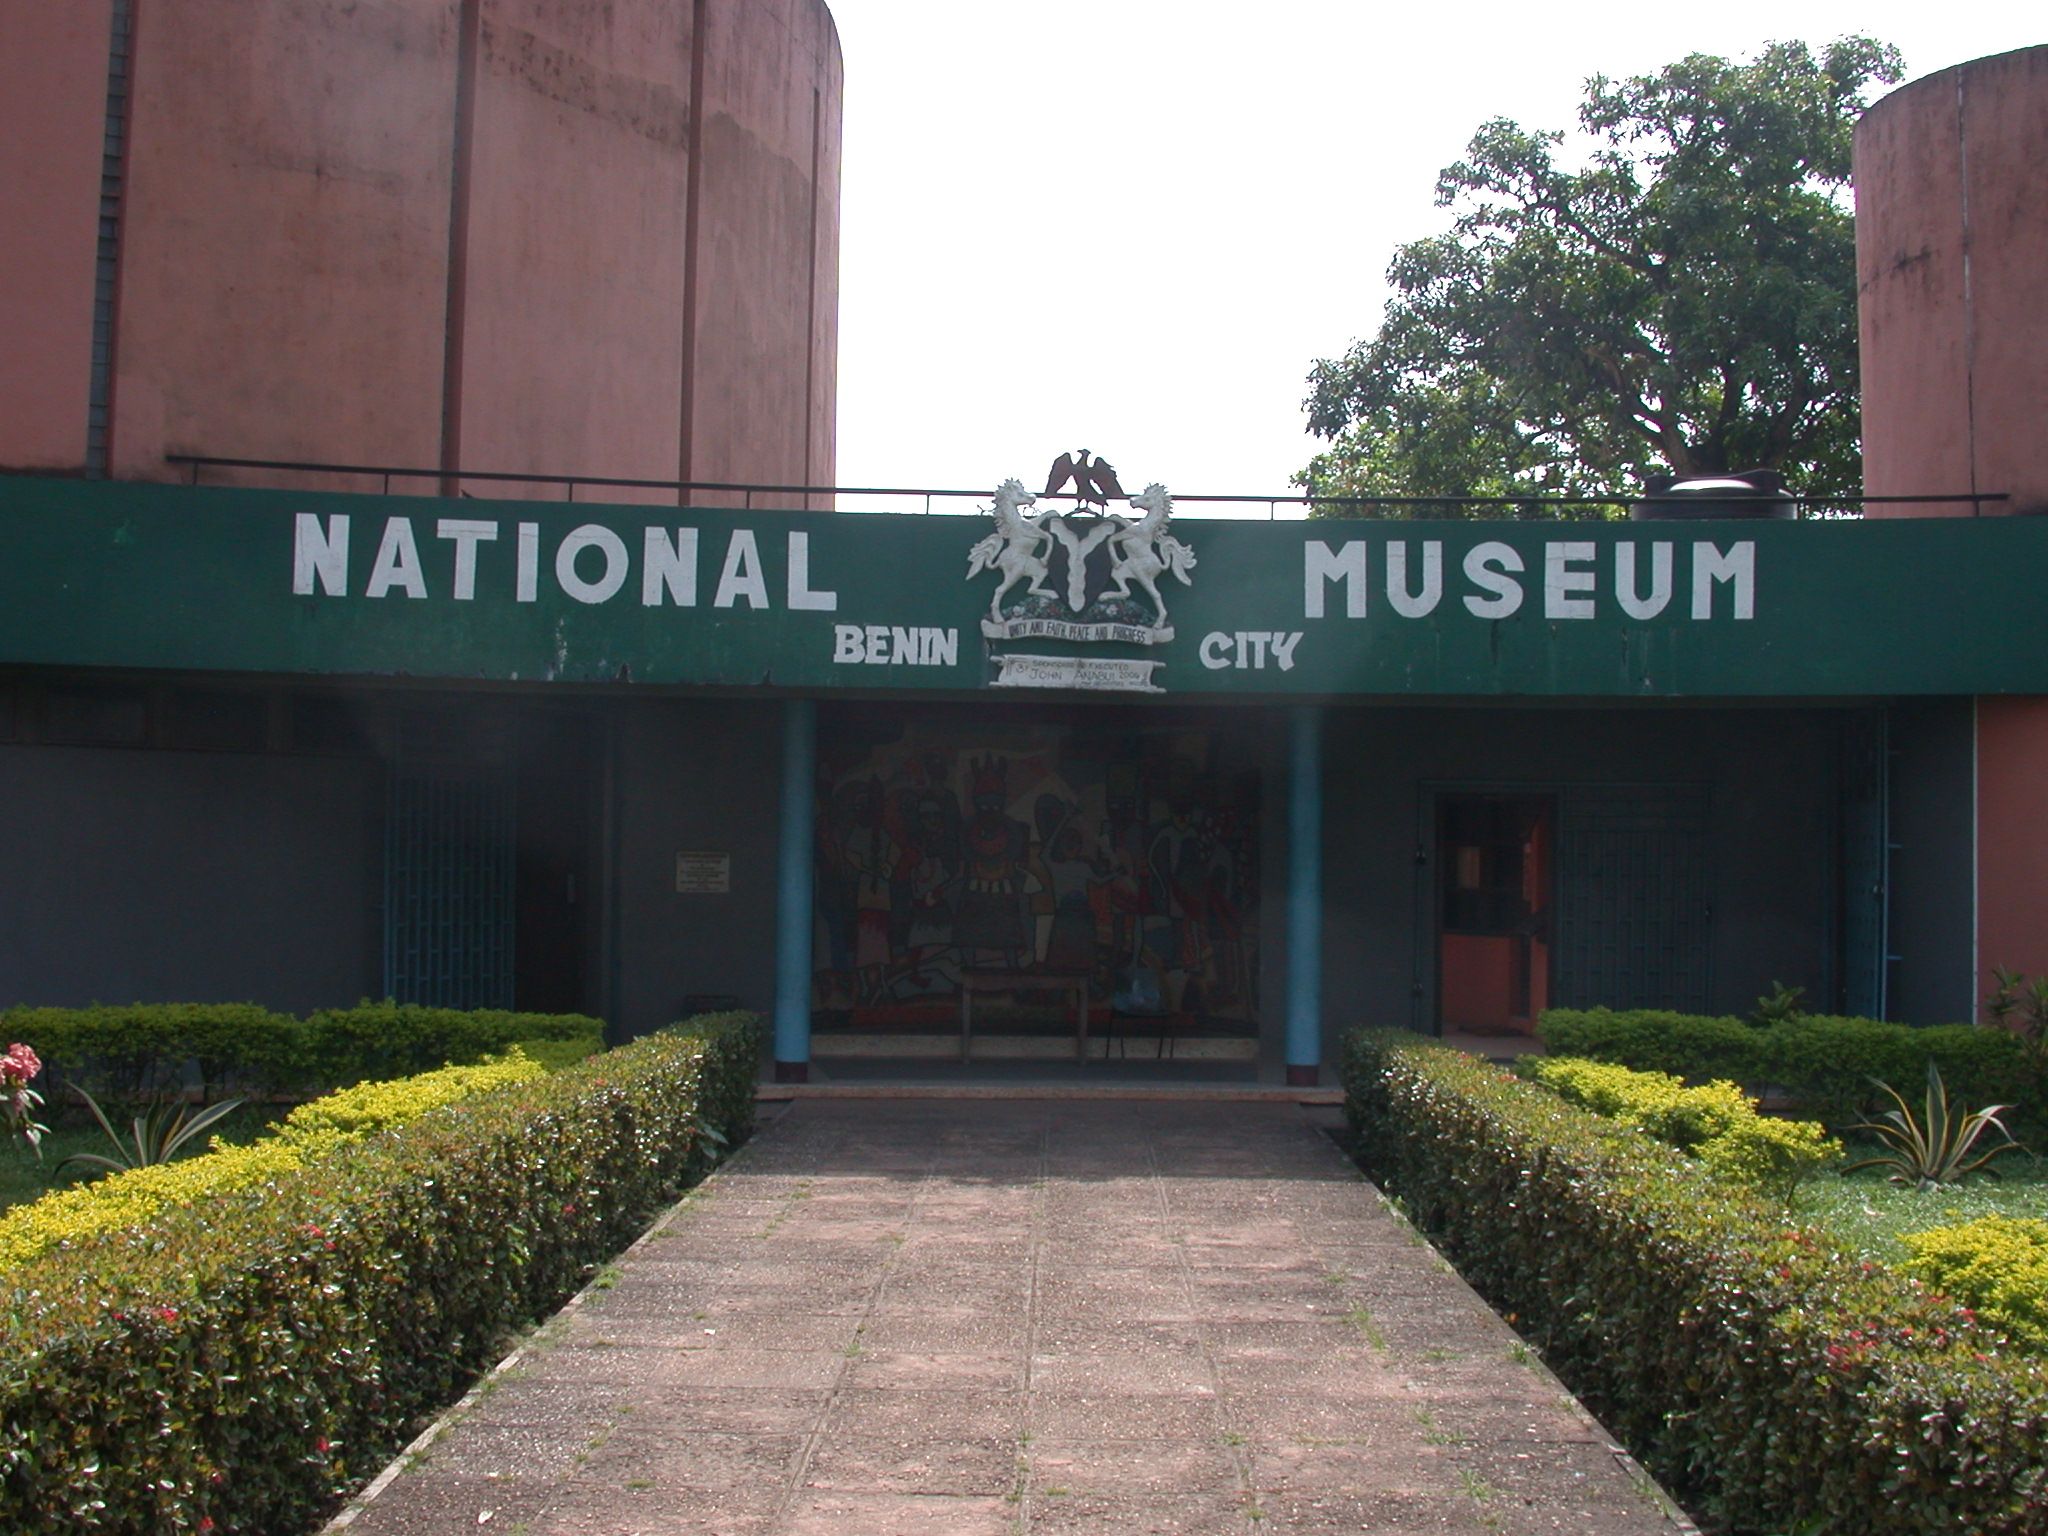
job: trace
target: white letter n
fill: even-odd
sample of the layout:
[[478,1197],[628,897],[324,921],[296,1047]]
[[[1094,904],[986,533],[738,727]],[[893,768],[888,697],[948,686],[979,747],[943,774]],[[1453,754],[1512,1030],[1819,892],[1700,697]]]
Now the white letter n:
[[347,563],[350,517],[343,513],[328,518],[325,524],[316,514],[298,513],[295,520],[292,592],[296,595],[313,595],[316,582],[327,595],[347,596]]

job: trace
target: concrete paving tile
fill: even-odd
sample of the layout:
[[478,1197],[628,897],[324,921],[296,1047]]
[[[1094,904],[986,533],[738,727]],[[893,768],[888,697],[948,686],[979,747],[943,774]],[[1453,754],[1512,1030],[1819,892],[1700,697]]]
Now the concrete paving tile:
[[815,1316],[857,1319],[867,1311],[874,1291],[872,1285],[850,1289],[814,1292],[799,1289],[769,1290],[735,1287],[712,1293],[697,1310],[705,1315],[699,1319],[693,1310],[688,1321],[694,1326],[723,1319],[794,1316]]
[[506,1530],[537,1520],[556,1489],[550,1480],[499,1478],[425,1470],[402,1475],[358,1514],[347,1528],[349,1536],[440,1536],[453,1531]]
[[[670,1327],[666,1337],[675,1348],[755,1348],[771,1350],[843,1351],[854,1342],[861,1317],[851,1313],[821,1315],[759,1311],[728,1313],[715,1309],[696,1315],[683,1327]],[[597,1332],[611,1335],[620,1342],[651,1342],[663,1336],[661,1324],[645,1323],[618,1329],[611,1318],[591,1318]]]
[[556,1377],[579,1377],[587,1381],[652,1391],[674,1386],[735,1386],[802,1390],[831,1386],[844,1362],[839,1352],[758,1349],[741,1346],[707,1349],[622,1345],[605,1348],[566,1344],[551,1351],[534,1366]]
[[1212,1392],[1217,1381],[1206,1356],[1198,1351],[1148,1352],[1106,1349],[1059,1353],[1034,1353],[1029,1367],[1033,1391],[1112,1395],[1177,1395]]
[[1354,1441],[1266,1444],[1248,1448],[1250,1486],[1260,1494],[1343,1495],[1365,1490],[1435,1497],[1455,1489],[1456,1471],[1441,1448],[1418,1442],[1413,1424],[1401,1425],[1391,1421]]
[[904,1439],[848,1433],[830,1434],[817,1448],[804,1478],[805,1487],[853,1492],[1006,1496],[1022,1485],[1019,1449],[1015,1437],[964,1438],[953,1436]]
[[1109,1316],[1151,1321],[1184,1320],[1197,1317],[1187,1281],[1181,1271],[1156,1268],[1104,1268],[1040,1273],[1036,1290],[1036,1304],[1046,1312]]
[[576,1473],[577,1480],[625,1488],[642,1487],[755,1488],[787,1485],[793,1475],[807,1442],[803,1434],[743,1434],[722,1430],[682,1430],[649,1414],[635,1414],[620,1422],[583,1460]]
[[839,1490],[814,1490],[799,1498],[776,1528],[778,1536],[1015,1536],[1020,1527],[1016,1505],[1002,1497],[858,1492]]
[[898,1261],[945,1261],[1024,1269],[1030,1262],[1034,1246],[1030,1237],[975,1229],[957,1231],[913,1225],[898,1254]]
[[1208,1319],[1201,1328],[1207,1347],[1220,1362],[1235,1358],[1312,1360],[1329,1357],[1364,1366],[1382,1360],[1382,1352],[1372,1342],[1368,1325],[1376,1321],[1369,1312],[1361,1318],[1349,1310],[1336,1314],[1318,1314],[1276,1320]]
[[856,1264],[809,1262],[793,1257],[787,1260],[764,1253],[738,1261],[717,1293],[726,1302],[752,1293],[779,1297],[778,1304],[790,1306],[792,1310],[819,1312],[842,1310],[849,1304],[863,1303],[879,1281],[887,1258],[878,1252],[873,1261]]
[[1022,1349],[1029,1321],[1021,1314],[954,1310],[877,1312],[865,1320],[861,1336],[863,1348],[877,1352],[939,1353],[975,1350],[993,1353],[1016,1353]]
[[826,1436],[851,1435],[910,1443],[947,1438],[1015,1441],[1023,1428],[1024,1398],[1016,1391],[887,1387],[843,1390],[835,1396],[825,1423]]
[[637,1387],[607,1380],[594,1380],[576,1371],[563,1373],[548,1353],[530,1357],[513,1370],[492,1378],[484,1392],[470,1405],[459,1422],[552,1427],[607,1423],[620,1406],[632,1406],[649,1394]]
[[804,1434],[817,1427],[832,1396],[827,1389],[798,1390],[724,1386],[691,1386],[666,1389],[634,1407],[680,1435],[708,1432],[767,1434]]
[[1498,1536],[1478,1502],[1460,1494],[1429,1495],[1391,1491],[1279,1492],[1257,1494],[1256,1504],[1264,1517],[1255,1528],[1261,1533],[1283,1533],[1287,1536],[1440,1536]]
[[1034,1441],[1184,1440],[1207,1441],[1218,1439],[1226,1432],[1215,1394],[1196,1390],[1174,1394],[1119,1394],[1061,1390],[1032,1393],[1029,1405],[1029,1429]]
[[1188,1261],[1183,1245],[1160,1230],[1141,1234],[1107,1235],[1096,1229],[1075,1237],[1050,1238],[1038,1246],[1039,1263],[1050,1270],[1101,1268],[1163,1268],[1177,1270]]
[[[1392,1397],[1333,1397],[1296,1395],[1283,1398],[1264,1394],[1241,1394],[1226,1390],[1220,1412],[1225,1429],[1254,1444],[1299,1444],[1369,1442],[1393,1406],[1411,1412],[1416,1405],[1411,1399]],[[1418,1423],[1417,1439],[1423,1434]]]
[[1158,1495],[1139,1492],[1054,1495],[1045,1494],[1028,1497],[1030,1531],[1036,1536],[1099,1536],[1112,1532],[1120,1536],[1244,1536],[1250,1531],[1267,1529],[1251,1521],[1248,1502],[1242,1495]]
[[1543,1520],[1579,1517],[1589,1526],[1618,1518],[1635,1522],[1626,1529],[1658,1531],[1669,1528],[1669,1521],[1656,1509],[1646,1506],[1639,1468],[1606,1442],[1520,1445],[1481,1441],[1450,1448],[1444,1454],[1462,1479],[1494,1489],[1501,1507],[1538,1512]]
[[567,1477],[587,1455],[587,1441],[607,1429],[617,1416],[616,1405],[587,1419],[588,1431],[582,1435],[566,1433],[564,1423],[507,1423],[467,1417],[447,1429],[424,1449],[408,1457],[404,1474],[408,1478],[433,1471],[444,1464],[458,1469],[461,1477],[501,1480],[531,1479],[544,1484]]
[[1235,1497],[1243,1491],[1238,1454],[1221,1435],[1209,1439],[1123,1440],[1072,1440],[1034,1437],[1022,1453],[1028,1468],[1028,1488],[1033,1495],[1055,1497],[1078,1494],[1176,1493]]
[[[615,1487],[605,1483],[581,1482],[565,1487],[537,1518],[505,1528],[494,1523],[483,1528],[484,1535],[502,1529],[530,1536],[767,1536],[776,1529],[776,1500],[781,1490],[710,1490],[639,1486]],[[451,1536],[456,1527],[450,1526],[442,1536]]]
[[1023,1365],[1019,1358],[1009,1353],[868,1351],[865,1347],[851,1359],[841,1382],[848,1391],[899,1388],[930,1390],[1005,1392],[1020,1389]]
[[1463,1441],[1519,1447],[1611,1443],[1604,1432],[1552,1398],[1536,1402],[1518,1402],[1500,1394],[1431,1392],[1410,1386],[1408,1400],[1432,1412],[1434,1418]]
[[1220,1323],[1243,1322],[1301,1322],[1341,1317],[1349,1310],[1343,1299],[1322,1288],[1265,1284],[1250,1280],[1208,1278],[1198,1273],[1190,1278],[1192,1302],[1195,1316]]
[[1033,1341],[1036,1352],[1055,1355],[1111,1351],[1200,1355],[1210,1348],[1206,1325],[1191,1318],[1179,1320],[1131,1319],[1112,1313],[1066,1314],[1042,1308],[1034,1322]]
[[1268,1396],[1278,1400],[1294,1398],[1336,1403],[1383,1402],[1399,1399],[1403,1392],[1402,1379],[1382,1368],[1375,1357],[1360,1358],[1349,1353],[1324,1358],[1239,1356],[1216,1361],[1215,1378],[1220,1390],[1231,1397]]
[[993,1297],[1015,1304],[1024,1301],[1024,1290],[1030,1286],[1030,1246],[1020,1242],[1015,1252],[993,1260],[982,1260],[983,1247],[969,1243],[934,1243],[903,1251],[889,1270],[889,1290],[927,1290],[946,1297],[953,1307],[980,1307]]
[[611,1289],[592,1293],[591,1300],[610,1295],[622,1287],[635,1291],[684,1296],[706,1293],[724,1283],[730,1272],[730,1261],[724,1257],[682,1257],[684,1238],[667,1232],[634,1253],[631,1265],[621,1268]]
[[828,1215],[806,1208],[778,1226],[763,1240],[780,1247],[796,1241],[812,1244],[875,1245],[905,1240],[914,1217],[909,1211],[884,1216],[866,1217]]

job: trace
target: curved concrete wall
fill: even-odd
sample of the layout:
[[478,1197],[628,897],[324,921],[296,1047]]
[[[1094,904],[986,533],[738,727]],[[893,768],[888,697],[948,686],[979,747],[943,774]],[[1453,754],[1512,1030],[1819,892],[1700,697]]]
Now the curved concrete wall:
[[[1865,486],[1870,495],[2004,491],[2011,500],[1983,505],[1984,513],[2048,514],[2048,191],[2048,45],[1974,61],[1914,82],[1881,100],[1861,120],[1855,138]],[[1972,703],[1975,881],[1971,967],[1980,1000],[2000,967],[2048,974],[2048,698],[1986,696]],[[1871,516],[1969,515],[1968,506],[1908,505],[1868,509]]]
[[[0,181],[9,205],[45,209],[50,239],[4,246],[10,280],[0,306],[0,468],[85,469],[102,137],[108,130],[109,15],[132,19],[114,303],[96,338],[111,349],[106,469],[120,478],[175,479],[166,452],[489,471],[807,484],[832,482],[841,65],[836,30],[822,0],[139,0],[97,0],[86,19],[38,20],[1,66]],[[304,486],[306,476],[245,476]],[[8,3],[23,18],[51,8]]]
[[[2048,435],[2040,427],[2048,402],[2048,128],[2048,45],[1959,65],[1911,83],[1874,104],[1855,130],[1855,167],[1866,494],[2007,492],[2013,500],[1985,511],[2048,511]],[[1871,508],[1871,515],[1969,514],[1967,505]]]

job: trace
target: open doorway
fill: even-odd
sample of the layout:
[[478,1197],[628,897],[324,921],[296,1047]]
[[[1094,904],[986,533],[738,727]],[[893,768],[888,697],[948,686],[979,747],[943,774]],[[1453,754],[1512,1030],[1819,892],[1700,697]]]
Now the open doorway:
[[1532,1034],[1539,1014],[1549,1005],[1552,971],[1556,802],[1553,796],[1501,793],[1446,793],[1436,797],[1436,883],[1434,892],[1437,968],[1437,1026],[1440,1032]]

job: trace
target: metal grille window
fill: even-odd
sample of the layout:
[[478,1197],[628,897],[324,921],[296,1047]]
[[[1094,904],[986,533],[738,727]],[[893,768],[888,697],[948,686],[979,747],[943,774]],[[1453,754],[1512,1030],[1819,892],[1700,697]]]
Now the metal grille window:
[[1699,786],[1578,788],[1566,796],[1559,847],[1559,950],[1555,999],[1561,1006],[1706,1010],[1710,986],[1710,891],[1707,850],[1708,792]]
[[387,994],[398,1001],[464,1008],[512,1006],[516,805],[516,781],[509,767],[401,763],[393,768],[386,828],[385,891],[385,983]]

